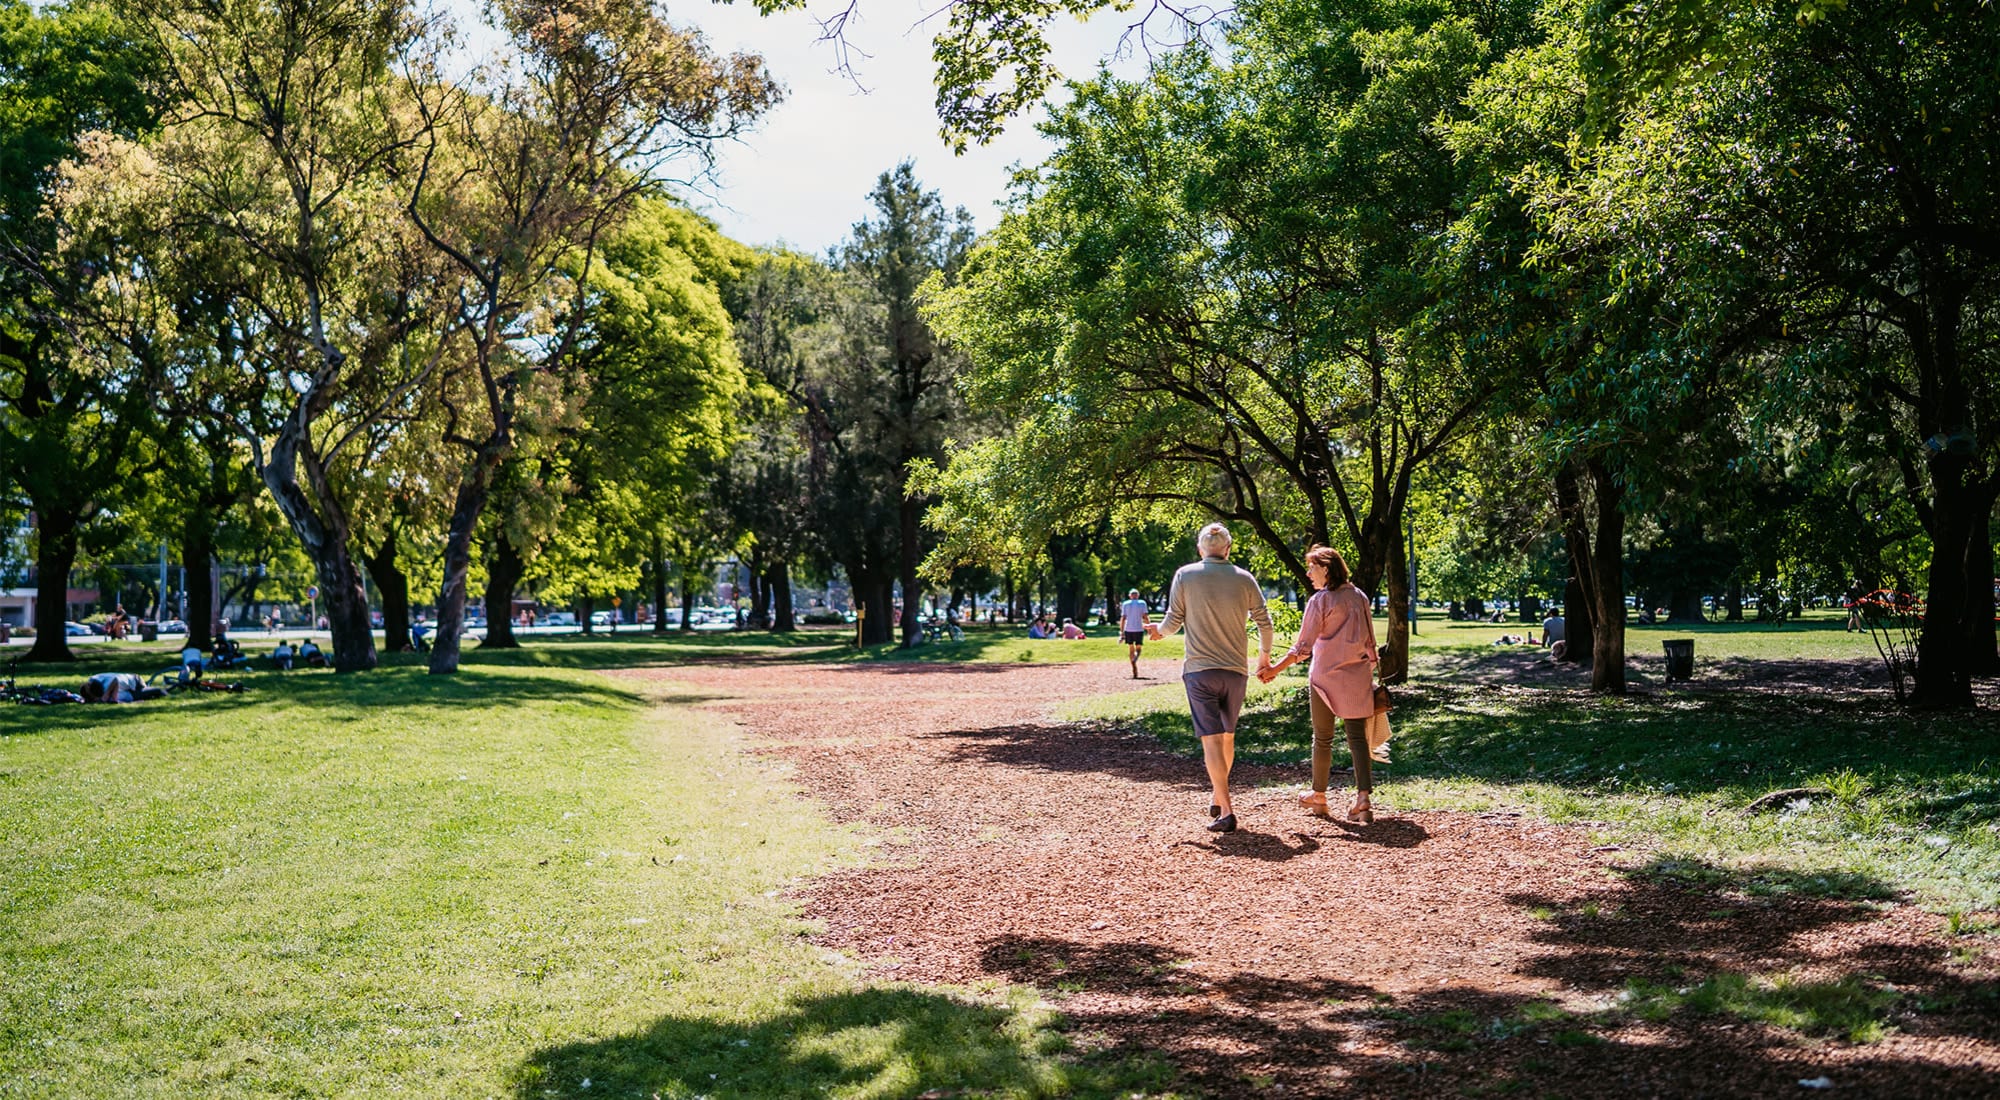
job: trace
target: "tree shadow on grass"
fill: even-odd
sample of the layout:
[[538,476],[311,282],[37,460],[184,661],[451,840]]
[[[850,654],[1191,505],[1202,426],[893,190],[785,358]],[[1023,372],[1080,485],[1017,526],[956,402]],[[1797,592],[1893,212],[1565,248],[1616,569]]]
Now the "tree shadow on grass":
[[[655,667],[708,662],[719,658],[761,663],[783,660],[823,660],[837,652],[840,638],[812,632],[786,634],[755,631],[729,631],[656,634],[635,631],[617,634],[527,636],[520,648],[496,649],[468,646],[462,659],[465,667],[516,667],[597,670]],[[385,655],[385,659],[421,664],[426,658],[413,654]]]
[[114,730],[156,723],[163,716],[256,723],[262,713],[278,705],[305,705],[315,720],[350,720],[392,709],[449,711],[456,708],[532,707],[568,703],[635,708],[647,701],[643,696],[599,682],[562,677],[510,673],[481,669],[450,677],[429,676],[421,667],[390,667],[361,676],[341,675],[326,671],[261,672],[252,670],[228,674],[229,680],[246,684],[250,690],[240,693],[181,691],[163,699],[120,705],[0,706],[0,737],[85,730]]
[[[182,692],[168,697],[129,704],[65,704],[40,706],[0,704],[0,738],[74,731],[116,730],[153,719],[163,712],[211,717],[223,717],[254,712],[258,701],[254,693]],[[72,691],[80,690],[81,681],[55,684]]]
[[542,1049],[514,1072],[519,1100],[543,1100],[548,1097],[705,1096],[717,1100],[813,1097],[840,1094],[909,1099],[931,1091],[977,1090],[980,1094],[1106,1096],[1157,1090],[1172,1074],[1158,1059],[1141,1053],[1112,1063],[1057,1058],[1068,1043],[1033,1010],[905,988],[879,988],[794,1000],[773,1016],[751,1024],[703,1016],[667,1016],[638,1033]]

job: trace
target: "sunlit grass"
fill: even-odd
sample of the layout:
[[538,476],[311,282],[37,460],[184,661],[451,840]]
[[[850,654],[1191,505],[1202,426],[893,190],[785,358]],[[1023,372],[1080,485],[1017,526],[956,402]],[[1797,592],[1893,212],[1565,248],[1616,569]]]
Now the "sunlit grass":
[[1057,1019],[1029,993],[1003,990],[985,997],[872,985],[807,941],[786,889],[854,857],[856,843],[738,751],[732,726],[572,670],[478,665],[447,679],[407,664],[364,675],[249,673],[250,695],[194,695],[123,707],[0,707],[0,830],[9,840],[0,892],[0,1096],[595,1096],[612,1080],[630,1086],[612,1095],[912,1096],[912,1081],[1023,1097],[1160,1087],[1159,1066],[1094,1066],[1065,1050]]

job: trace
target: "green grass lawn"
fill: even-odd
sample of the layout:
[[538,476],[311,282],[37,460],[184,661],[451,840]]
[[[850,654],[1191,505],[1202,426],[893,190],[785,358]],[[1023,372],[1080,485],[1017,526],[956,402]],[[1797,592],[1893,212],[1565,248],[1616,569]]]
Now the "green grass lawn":
[[[854,857],[857,842],[738,754],[730,727],[676,702],[670,685],[651,699],[569,664],[666,658],[669,644],[623,639],[556,643],[475,663],[457,678],[428,677],[408,656],[368,675],[248,673],[251,694],[189,696],[123,707],[0,707],[0,830],[7,838],[7,873],[0,881],[0,1096],[788,1096],[910,1097],[923,1088],[974,1086],[1011,1096],[1156,1094],[1169,1077],[1158,1065],[1099,1065],[1070,1053],[1058,1019],[1026,990],[944,992],[865,983],[841,960],[810,945],[784,888]],[[126,646],[88,648],[83,668],[37,669],[27,679],[68,681],[100,667],[149,668],[159,654]]]
[[[1848,633],[1845,629],[1846,615],[1842,611],[1816,610],[1783,624],[1690,622],[1649,625],[1628,624],[1626,642],[1627,655],[1660,658],[1664,639],[1693,638],[1698,659],[1842,659],[1878,656],[1873,642],[1867,632]],[[1427,614],[1419,619],[1413,647],[1418,651],[1488,647],[1503,634],[1541,633],[1541,624],[1512,621],[1503,624],[1454,622]],[[1383,619],[1376,620],[1377,636],[1387,640]]]

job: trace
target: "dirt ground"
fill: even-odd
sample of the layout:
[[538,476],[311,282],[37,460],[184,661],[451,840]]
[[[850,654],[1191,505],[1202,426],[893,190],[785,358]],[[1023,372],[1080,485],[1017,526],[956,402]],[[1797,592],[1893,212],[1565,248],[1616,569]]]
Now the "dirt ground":
[[[1761,1096],[1810,1093],[1822,1078],[1843,1095],[2000,1097],[2000,1031],[1991,958],[1955,956],[1934,913],[1826,899],[1774,901],[1690,889],[1611,871],[1583,832],[1501,814],[1397,813],[1393,770],[1378,779],[1376,824],[1364,827],[1306,816],[1293,801],[1305,769],[1238,767],[1237,834],[1206,833],[1206,786],[1198,762],[1169,755],[1153,739],[1059,724],[1046,717],[1055,702],[1176,679],[1177,662],[1145,662],[1137,685],[1125,665],[808,665],[725,661],[620,674],[669,681],[744,725],[837,819],[866,821],[885,849],[873,866],[823,878],[803,891],[808,914],[824,923],[822,942],[868,961],[885,977],[918,982],[1030,981],[1055,996],[1083,1045],[1115,1055],[1161,1053],[1181,1069],[1182,1085],[1215,1096],[1424,1096],[1516,1092],[1538,1096]],[[1856,976],[1901,995],[1888,1037],[1861,1045],[1685,1010],[1656,1023],[1605,1014],[1633,979],[1682,987],[1723,972],[1823,982]]]

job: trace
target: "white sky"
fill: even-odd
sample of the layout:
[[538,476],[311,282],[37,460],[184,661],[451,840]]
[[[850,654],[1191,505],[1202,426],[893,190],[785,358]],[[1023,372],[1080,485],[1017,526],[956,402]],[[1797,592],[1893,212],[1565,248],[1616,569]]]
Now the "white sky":
[[[760,16],[751,1],[665,0],[668,18],[679,25],[699,27],[717,53],[757,52],[787,92],[785,100],[744,137],[720,147],[715,178],[683,197],[716,221],[727,235],[751,245],[783,245],[817,255],[844,238],[855,222],[869,215],[867,195],[881,174],[912,158],[921,184],[938,193],[947,208],[964,206],[982,232],[995,224],[1012,165],[1041,162],[1051,147],[1033,128],[1044,114],[1039,105],[1014,118],[1001,138],[955,157],[937,134],[930,42],[943,20],[917,25],[948,0],[861,0],[846,29],[855,75],[835,72],[839,57],[814,16],[840,12],[847,0],[808,0],[810,9]],[[1051,24],[1052,60],[1064,77],[1089,78],[1102,59],[1113,58],[1136,13],[1106,10],[1086,25],[1064,15]],[[480,25],[479,0],[432,0],[451,12],[474,51],[491,48],[498,36]],[[1114,59],[1114,70],[1125,77],[1144,73],[1146,57],[1136,48]]]
[[[914,159],[919,181],[939,193],[947,207],[965,206],[982,231],[993,226],[1012,164],[1040,162],[1049,146],[1033,129],[1040,107],[1015,119],[1001,139],[955,157],[937,134],[929,40],[937,24],[915,25],[939,5],[906,0],[862,0],[847,37],[870,57],[854,56],[859,82],[833,71],[837,60],[832,45],[819,42],[820,26],[809,11],[760,16],[746,0],[729,6],[694,0],[668,6],[670,19],[701,27],[716,50],[760,52],[789,95],[751,134],[722,149],[712,195],[688,197],[731,237],[753,245],[783,244],[817,254],[844,238],[853,224],[869,214],[866,197],[879,175],[907,157]],[[1109,11],[1085,26],[1064,17],[1052,25],[1056,65],[1066,76],[1087,77],[1114,50],[1131,14]],[[1126,58],[1116,66],[1122,74],[1143,72],[1143,58]],[[844,0],[813,0],[814,11],[835,12]]]

